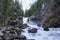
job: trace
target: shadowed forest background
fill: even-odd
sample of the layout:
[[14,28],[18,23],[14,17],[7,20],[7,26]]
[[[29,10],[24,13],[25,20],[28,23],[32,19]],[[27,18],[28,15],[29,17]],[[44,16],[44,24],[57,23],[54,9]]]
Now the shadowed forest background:
[[[1,26],[6,26],[9,20],[12,21],[12,18],[15,18],[17,16],[24,16],[29,17],[33,15],[39,18],[37,19],[40,19],[39,21],[41,24],[44,24],[44,26],[49,26],[47,27],[52,26],[54,27],[55,25],[57,27],[58,26],[59,28],[60,24],[60,0],[39,0],[33,4],[29,10],[25,10],[25,15],[22,9],[22,3],[20,3],[16,0],[15,1],[15,2],[12,0],[0,0],[0,26],[3,27]],[[44,6],[45,5],[45,8],[42,9],[42,5]],[[43,14],[43,12],[44,12],[44,13]],[[44,4],[44,5],[43,5],[43,4]],[[40,21],[41,20],[41,22]]]
[[[0,26],[4,26],[7,25],[8,20],[12,20],[10,19],[16,17],[15,14],[15,13],[20,16],[20,15],[23,16],[29,17],[33,15],[37,17],[39,17],[37,18],[43,20],[41,21],[43,25],[44,24],[46,26],[58,26],[59,28],[60,24],[59,26],[60,22],[60,1],[58,0],[39,0],[33,4],[29,10],[25,10],[25,15],[22,9],[22,4],[20,3],[16,0],[15,1],[15,2],[12,0],[0,0]],[[43,4],[45,4],[45,9],[42,10],[42,12],[45,12],[43,13],[39,12],[41,11],[42,3]],[[44,23],[43,24],[43,22],[44,22]]]

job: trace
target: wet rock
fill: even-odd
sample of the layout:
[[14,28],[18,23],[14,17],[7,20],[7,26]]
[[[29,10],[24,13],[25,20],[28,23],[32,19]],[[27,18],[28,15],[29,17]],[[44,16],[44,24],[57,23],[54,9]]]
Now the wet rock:
[[37,29],[35,28],[31,29],[29,29],[28,32],[31,33],[37,33]]
[[29,27],[26,23],[22,25],[24,25],[22,28],[24,29],[28,27]]
[[22,15],[21,17],[20,15],[18,19],[22,21],[23,19]]
[[37,25],[39,27],[42,25],[38,22]]
[[44,31],[49,31],[49,28],[48,27],[44,27]]
[[13,30],[10,31],[11,34],[15,34],[15,31]]
[[36,21],[38,19],[36,18],[31,18],[31,21]]
[[7,33],[5,32],[7,31],[2,31],[3,34]]
[[17,34],[21,34],[22,30],[23,29],[16,29],[16,32]]
[[29,22],[29,19],[27,19],[27,22]]

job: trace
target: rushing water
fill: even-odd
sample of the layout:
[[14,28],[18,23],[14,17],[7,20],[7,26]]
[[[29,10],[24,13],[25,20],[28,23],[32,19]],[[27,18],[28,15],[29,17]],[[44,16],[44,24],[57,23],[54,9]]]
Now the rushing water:
[[[29,22],[28,24],[27,20],[28,18],[27,17],[23,17],[23,23],[27,23],[25,24],[29,25],[29,27],[25,29],[22,29],[25,31],[21,33],[27,37],[27,39],[28,39],[41,40],[60,40],[60,28],[49,28],[49,31],[44,31],[42,27],[39,27],[34,23],[30,21]],[[28,29],[30,28],[37,28],[38,29],[37,33],[28,33]]]

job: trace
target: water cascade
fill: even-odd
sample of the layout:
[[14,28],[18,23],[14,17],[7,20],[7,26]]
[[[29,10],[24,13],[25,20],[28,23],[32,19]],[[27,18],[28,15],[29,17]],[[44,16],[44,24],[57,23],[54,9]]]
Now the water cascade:
[[[39,27],[34,23],[30,21],[29,20],[29,24],[27,21],[28,17],[23,17],[23,24],[26,23],[29,27],[25,29],[22,29],[25,31],[21,33],[27,37],[27,39],[28,39],[41,40],[60,40],[60,28],[49,28],[49,31],[44,31],[42,27]],[[37,33],[28,33],[28,29],[31,28],[29,29],[34,28],[36,28],[38,30]],[[33,30],[32,29],[32,31],[33,31]]]

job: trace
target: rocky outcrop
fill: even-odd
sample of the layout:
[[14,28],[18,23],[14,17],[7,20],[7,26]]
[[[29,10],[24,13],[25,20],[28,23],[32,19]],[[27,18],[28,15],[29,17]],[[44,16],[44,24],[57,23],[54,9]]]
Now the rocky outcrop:
[[48,6],[44,8],[47,8],[44,13],[44,15],[40,18],[42,19],[40,23],[45,27],[43,28],[48,27],[54,27],[55,28],[60,27],[59,23],[60,25],[60,20],[59,22],[60,18],[60,5],[59,7],[60,3],[60,0],[48,0],[50,1],[46,1],[47,5]]

